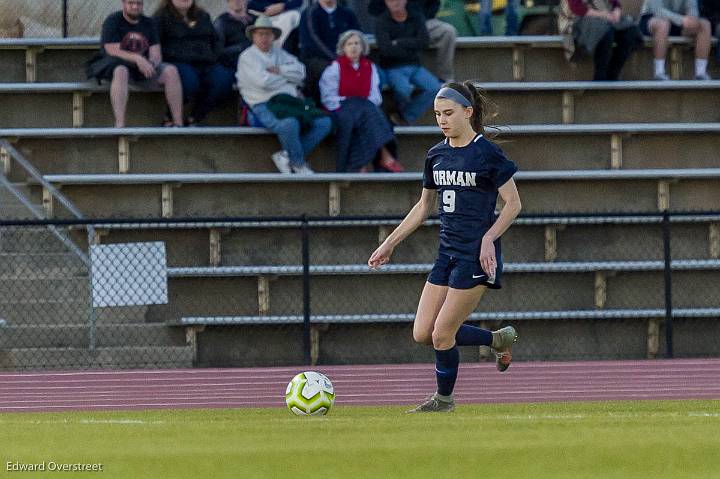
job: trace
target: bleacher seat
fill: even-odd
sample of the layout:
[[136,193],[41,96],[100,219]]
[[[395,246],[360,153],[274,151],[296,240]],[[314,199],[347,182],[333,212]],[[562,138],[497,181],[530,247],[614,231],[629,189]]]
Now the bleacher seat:
[[[663,271],[660,214],[631,216],[635,212],[716,210],[720,200],[718,81],[626,81],[611,83],[576,81],[591,78],[590,61],[571,66],[564,60],[560,36],[534,37],[460,38],[457,51],[457,77],[478,79],[500,107],[500,145],[522,168],[517,177],[526,216],[505,234],[507,282],[502,293],[488,295],[472,319],[491,326],[503,321],[523,321],[523,349],[518,350],[519,359],[605,357],[604,344],[612,344],[629,357],[654,357],[662,353]],[[396,251],[395,263],[371,274],[363,264],[368,254],[397,224],[397,219],[336,223],[321,217],[340,215],[403,215],[418,198],[425,150],[441,138],[430,114],[423,119],[424,126],[396,128],[401,158],[410,174],[278,176],[268,157],[279,145],[265,130],[233,127],[237,106],[231,101],[211,118],[211,127],[190,129],[155,128],[165,107],[162,91],[133,91],[129,102],[129,129],[112,129],[107,86],[85,81],[82,65],[98,46],[96,39],[0,40],[0,103],[0,137],[7,140],[89,218],[278,215],[311,215],[311,307],[313,360],[331,362],[427,360],[412,346],[409,324],[437,242],[437,220],[431,220]],[[223,365],[296,364],[302,307],[301,261],[297,219],[274,223],[201,223],[151,226],[97,222],[91,240],[99,243],[157,240],[167,243],[171,303],[131,311],[132,324],[112,324],[131,346],[117,353],[127,365],[138,354],[158,355],[143,348],[154,343],[177,349],[182,364]],[[672,217],[675,324],[681,355],[697,321],[720,318],[714,291],[720,259],[720,217],[688,214]],[[60,342],[85,357],[77,318],[67,318],[51,303],[41,313],[23,303],[0,321],[0,348],[11,348],[14,341],[47,332],[47,312],[65,322],[56,328]],[[4,150],[0,150],[0,167],[48,216],[67,217],[49,190],[27,177]],[[692,69],[690,43],[674,37],[669,58],[672,78],[687,78]],[[648,80],[653,68],[651,50],[648,44],[627,63],[626,80]],[[315,169],[332,172],[335,153],[328,141],[311,159]],[[578,341],[563,355],[550,356],[560,326]],[[390,354],[379,359],[363,353],[362,341],[394,345]],[[123,348],[102,321],[97,332],[102,348]],[[581,213],[613,212],[619,216],[573,215]],[[13,358],[29,357],[33,351],[18,351]],[[77,228],[80,243],[89,239]]]

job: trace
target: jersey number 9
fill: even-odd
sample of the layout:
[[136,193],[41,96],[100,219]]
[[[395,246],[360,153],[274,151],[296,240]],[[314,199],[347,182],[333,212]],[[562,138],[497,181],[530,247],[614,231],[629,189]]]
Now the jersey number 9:
[[455,210],[455,190],[445,190],[442,195],[443,205],[443,211],[447,213],[453,213]]

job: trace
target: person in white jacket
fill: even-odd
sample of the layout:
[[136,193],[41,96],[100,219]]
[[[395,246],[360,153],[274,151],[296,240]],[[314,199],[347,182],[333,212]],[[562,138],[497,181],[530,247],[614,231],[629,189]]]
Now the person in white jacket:
[[330,117],[326,116],[314,119],[310,128],[301,135],[301,125],[297,118],[293,117],[278,119],[268,107],[267,102],[276,95],[283,94],[299,97],[298,89],[305,77],[305,66],[295,57],[272,43],[280,36],[280,30],[273,26],[269,18],[262,16],[256,20],[255,24],[247,28],[246,33],[253,44],[240,55],[236,74],[238,87],[243,98],[261,123],[276,134],[283,149],[273,154],[272,159],[279,171],[283,173],[312,174],[313,170],[305,163],[305,156],[317,146],[331,131],[332,123]]

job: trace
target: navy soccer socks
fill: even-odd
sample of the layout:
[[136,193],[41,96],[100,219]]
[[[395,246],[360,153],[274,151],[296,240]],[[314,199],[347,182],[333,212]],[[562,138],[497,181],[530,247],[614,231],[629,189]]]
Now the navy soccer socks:
[[461,346],[479,346],[483,345],[487,346],[491,346],[493,341],[493,336],[491,331],[466,324],[462,324],[456,334],[456,345]]
[[436,363],[437,394],[443,397],[449,398],[452,394],[457,377],[459,362],[459,352],[456,345],[447,350],[439,350],[435,349]]

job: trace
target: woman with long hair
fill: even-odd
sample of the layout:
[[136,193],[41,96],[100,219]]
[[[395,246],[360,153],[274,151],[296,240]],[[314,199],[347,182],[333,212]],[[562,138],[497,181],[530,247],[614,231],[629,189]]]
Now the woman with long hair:
[[[441,88],[434,101],[435,117],[446,139],[429,149],[426,159],[421,197],[402,222],[371,255],[367,265],[375,270],[389,261],[395,247],[421,225],[430,214],[436,195],[439,199],[440,231],[440,244],[438,256],[425,284],[419,303],[413,329],[415,342],[434,346],[436,362],[437,391],[423,403],[408,412],[448,412],[454,409],[453,391],[458,372],[459,354],[457,345],[490,346],[495,352],[497,369],[502,373],[509,367],[512,359],[511,349],[518,336],[512,325],[493,332],[464,323],[487,290],[501,288],[503,265],[499,239],[520,212],[521,202],[513,177],[517,170],[515,164],[506,158],[501,149],[484,136],[484,117],[488,100],[471,82],[449,83]],[[505,203],[497,219],[495,210],[498,193]]]
[[164,60],[177,66],[181,79],[185,102],[193,102],[193,108],[186,121],[190,126],[201,122],[220,101],[230,95],[234,79],[232,70],[224,67],[218,62],[221,51],[220,40],[208,13],[198,6],[195,0],[163,0],[154,15],[157,25]]

